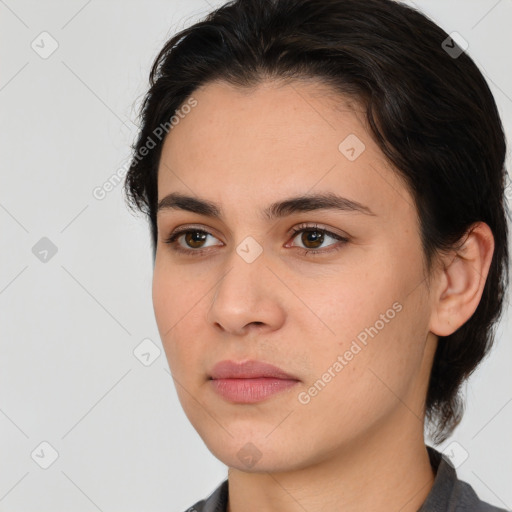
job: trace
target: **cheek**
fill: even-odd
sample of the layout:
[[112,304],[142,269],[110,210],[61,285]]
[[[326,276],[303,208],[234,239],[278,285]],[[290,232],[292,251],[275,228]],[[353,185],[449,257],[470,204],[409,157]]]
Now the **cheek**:
[[163,343],[167,337],[172,335],[175,329],[181,322],[186,321],[188,312],[199,308],[201,304],[196,304],[200,296],[205,294],[207,288],[203,286],[204,290],[200,289],[202,283],[198,280],[192,281],[187,278],[187,273],[182,271],[179,267],[172,265],[165,261],[165,257],[157,257],[153,274],[152,293],[153,306],[157,323],[163,337]]
[[[343,400],[349,390],[350,395],[373,396],[381,389],[386,394],[386,385],[400,393],[405,392],[407,385],[418,370],[422,359],[427,314],[421,285],[415,288],[410,285],[419,279],[414,270],[402,271],[396,264],[385,259],[363,272],[355,272],[333,281],[329,284],[330,293],[311,295],[311,305],[322,322],[315,322],[324,334],[316,336],[315,343],[316,349],[311,354],[315,369],[311,379],[329,380],[328,372],[337,376],[331,379],[338,384],[327,384],[332,389],[337,388],[335,400]],[[308,331],[313,334],[311,323]]]
[[153,274],[152,291],[152,297],[153,307],[162,342],[165,342],[169,331],[176,321],[177,289],[176,280],[170,272],[165,270],[159,262],[157,257]]
[[207,312],[208,291],[209,287],[199,280],[188,280],[174,268],[167,267],[156,262],[153,276],[152,293],[153,306],[155,318],[171,372],[181,380],[180,376],[190,376],[197,371],[202,350],[201,344],[204,340],[204,333],[201,335],[201,327],[204,323]]
[[179,285],[179,280],[176,273],[157,263],[154,268],[152,291],[153,309],[161,340],[170,364],[176,360],[179,354],[178,348],[176,344],[173,340],[179,339],[176,335],[186,317],[185,313],[186,303],[188,296]]
[[[321,349],[310,352],[314,362],[314,369],[304,387],[304,393],[296,397],[297,410],[305,414],[304,421],[311,423],[310,429],[320,428],[324,429],[324,441],[338,442],[340,424],[348,437],[357,436],[362,427],[377,424],[392,411],[403,408],[406,413],[410,409],[401,407],[402,402],[415,409],[409,398],[412,383],[420,371],[421,357],[420,340],[415,340],[411,336],[410,315],[412,308],[404,306],[387,324],[382,325],[378,314],[376,322],[374,313],[385,313],[388,309],[387,297],[382,303],[384,307],[360,312],[357,318],[344,316],[350,331],[356,334],[339,337],[332,346],[323,345]],[[327,415],[330,419],[330,427],[319,427]],[[360,328],[361,323],[366,327]],[[418,341],[416,347],[413,342]]]

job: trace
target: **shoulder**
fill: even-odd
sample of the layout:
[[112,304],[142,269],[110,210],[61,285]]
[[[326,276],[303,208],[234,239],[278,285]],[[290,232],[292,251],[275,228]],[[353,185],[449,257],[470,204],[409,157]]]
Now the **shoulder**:
[[432,467],[434,468],[436,475],[434,484],[426,500],[418,512],[507,512],[506,509],[497,507],[481,500],[471,485],[464,481],[459,479],[458,475],[449,458],[447,458],[440,452],[429,446],[427,446]]
[[226,512],[228,491],[228,480],[226,479],[207,497],[197,502],[183,512]]
[[456,507],[454,510],[459,511],[484,512],[507,512],[506,509],[497,507],[481,500],[476,493],[471,485],[464,481],[457,479],[452,496]]

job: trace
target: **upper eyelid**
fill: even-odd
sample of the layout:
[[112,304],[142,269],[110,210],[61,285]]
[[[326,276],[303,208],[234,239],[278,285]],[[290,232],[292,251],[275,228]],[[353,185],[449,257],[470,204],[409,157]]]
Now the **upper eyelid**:
[[190,226],[186,225],[183,227],[176,228],[166,237],[169,238],[177,236],[184,234],[188,232],[203,232],[218,239],[218,238],[215,234],[211,232],[211,228],[206,229],[206,228],[200,226],[190,225]]
[[[312,223],[312,225],[308,225],[307,223],[301,223],[289,229],[286,233],[290,235],[297,231],[304,229],[316,229],[336,234],[331,228],[325,227],[317,223]],[[183,227],[179,227],[172,231],[169,236],[172,236],[176,234],[191,231],[197,231],[204,232],[213,236],[216,236],[211,232],[213,228],[206,228],[200,225],[186,225]],[[343,234],[338,236],[344,236]]]

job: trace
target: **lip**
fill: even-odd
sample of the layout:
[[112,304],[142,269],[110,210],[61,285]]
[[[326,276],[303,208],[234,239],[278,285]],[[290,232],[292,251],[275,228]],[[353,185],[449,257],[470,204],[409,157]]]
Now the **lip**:
[[290,380],[299,380],[294,376],[286,372],[280,368],[270,364],[255,360],[250,360],[243,362],[237,362],[229,360],[225,360],[216,364],[211,371],[210,379],[242,379],[265,378],[272,378]]
[[262,401],[280,392],[295,386],[300,381],[296,377],[273,365],[259,361],[252,360],[241,362],[227,360],[217,363],[212,369],[209,381],[214,391],[223,398],[234,403],[253,403]]

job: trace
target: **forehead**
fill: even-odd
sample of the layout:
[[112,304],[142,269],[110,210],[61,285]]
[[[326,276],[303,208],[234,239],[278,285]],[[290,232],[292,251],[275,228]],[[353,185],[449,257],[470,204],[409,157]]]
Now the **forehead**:
[[372,138],[366,126],[365,113],[357,102],[334,92],[325,85],[310,80],[287,82],[268,81],[251,88],[239,88],[223,82],[211,82],[197,89],[192,95],[198,104],[174,126],[166,137],[162,151],[158,175],[158,199],[176,191],[199,196],[220,203],[229,202],[228,197],[237,198],[237,206],[267,203],[285,196],[294,196],[310,191],[323,192],[332,191],[364,204],[371,204],[372,211],[400,215],[413,206],[413,199]]

